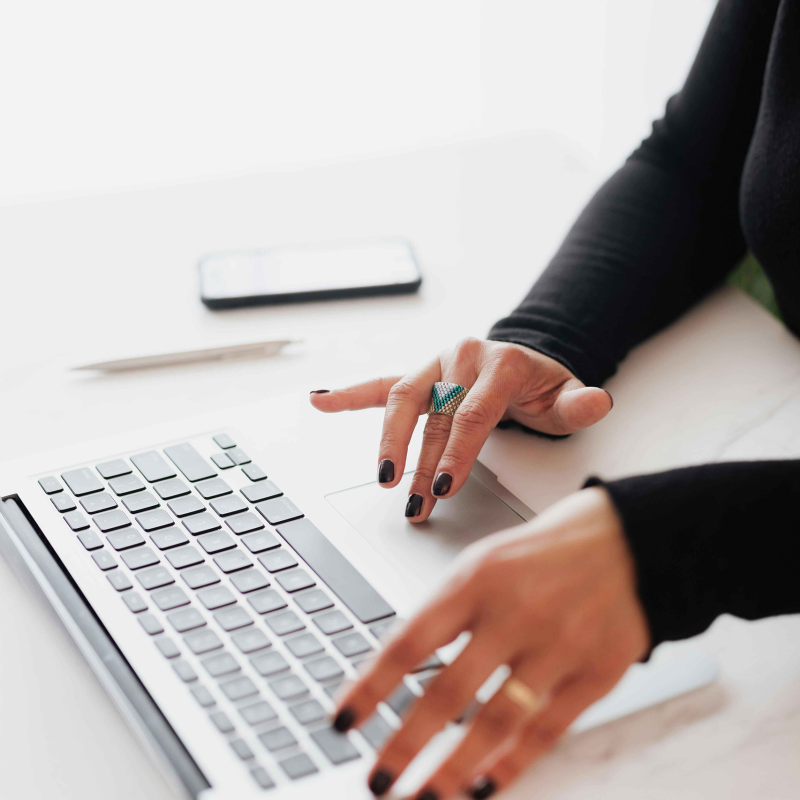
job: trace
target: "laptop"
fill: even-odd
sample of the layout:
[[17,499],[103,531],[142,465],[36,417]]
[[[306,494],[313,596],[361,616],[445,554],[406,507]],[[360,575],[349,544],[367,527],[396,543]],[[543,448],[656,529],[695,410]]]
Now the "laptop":
[[[535,513],[503,485],[503,479],[478,462],[458,497],[439,503],[430,521],[412,526],[403,516],[409,472],[395,491],[377,486],[373,470],[382,412],[323,415],[309,407],[306,395],[291,395],[85,443],[0,466],[0,549],[29,587],[56,611],[128,722],[146,744],[177,797],[208,798],[369,798],[364,779],[377,751],[425,689],[427,681],[452,659],[457,645],[439,651],[409,675],[361,728],[342,736],[329,727],[335,695],[345,681],[353,680],[395,625],[412,614],[434,590],[457,554],[473,540],[531,519]],[[681,647],[660,649],[649,664],[633,666],[616,689],[575,722],[577,732],[707,684],[716,674],[716,664],[701,651]],[[431,759],[463,730],[464,720],[452,724],[427,750]],[[420,441],[415,436],[408,464],[414,464]]]

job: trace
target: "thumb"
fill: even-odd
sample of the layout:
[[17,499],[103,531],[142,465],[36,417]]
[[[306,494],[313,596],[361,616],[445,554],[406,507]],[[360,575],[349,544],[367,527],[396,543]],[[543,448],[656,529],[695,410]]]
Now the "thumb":
[[551,423],[556,429],[555,433],[566,434],[589,427],[604,418],[613,406],[613,399],[609,393],[599,388],[580,385],[575,388],[566,388],[560,392],[550,409]]

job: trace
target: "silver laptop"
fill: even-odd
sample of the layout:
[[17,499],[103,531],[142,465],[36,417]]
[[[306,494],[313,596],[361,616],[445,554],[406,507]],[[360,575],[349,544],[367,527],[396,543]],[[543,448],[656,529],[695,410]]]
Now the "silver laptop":
[[[334,695],[379,648],[393,625],[412,614],[434,589],[456,554],[473,540],[532,518],[533,511],[501,485],[503,480],[478,463],[460,495],[439,505],[430,521],[411,526],[403,516],[409,472],[399,488],[388,492],[374,482],[375,451],[381,416],[379,412],[325,416],[310,408],[305,397],[290,396],[109,438],[0,466],[0,544],[7,558],[57,612],[131,725],[146,741],[177,795],[199,798],[369,798],[364,779],[375,754],[437,671],[453,657],[446,648],[418,667],[361,728],[343,736],[330,729]],[[684,651],[632,668],[615,691],[576,721],[576,730],[596,725],[705,684],[714,677],[715,663],[697,651]],[[459,735],[456,722],[442,739]]]

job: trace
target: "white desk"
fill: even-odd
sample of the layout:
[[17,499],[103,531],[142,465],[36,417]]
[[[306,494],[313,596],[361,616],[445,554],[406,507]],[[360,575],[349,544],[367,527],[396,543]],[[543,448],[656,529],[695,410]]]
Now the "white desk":
[[[326,388],[353,372],[376,373],[411,367],[465,334],[480,335],[522,296],[597,181],[548,137],[531,135],[293,172],[282,172],[195,185],[0,209],[2,376],[0,391],[2,458],[6,458],[301,388]],[[537,510],[576,487],[590,471],[608,476],[714,459],[800,456],[800,345],[763,312],[731,289],[717,294],[665,334],[636,351],[608,386],[615,398],[614,412],[602,424],[567,441],[552,442],[508,431],[495,433],[482,455],[490,468],[501,453],[517,452],[521,465],[511,489]],[[551,798],[794,798],[800,774],[800,618],[788,617],[752,624],[721,618],[699,642],[721,662],[721,679],[715,686],[566,741],[524,780],[530,796]],[[0,797],[165,800],[169,795],[136,741],[59,625],[29,597],[0,561]],[[194,269],[198,256],[212,249],[403,234],[415,242],[426,278],[419,296],[213,313],[196,299]],[[118,352],[139,341],[142,350],[274,337],[295,336],[306,340],[278,358],[191,366],[99,377],[65,372],[66,366],[86,359],[90,342]]]

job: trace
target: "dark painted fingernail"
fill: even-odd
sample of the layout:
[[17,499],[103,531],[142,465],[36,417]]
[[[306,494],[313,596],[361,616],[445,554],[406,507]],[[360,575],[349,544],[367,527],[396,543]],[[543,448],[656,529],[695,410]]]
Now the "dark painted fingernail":
[[394,779],[390,773],[380,768],[373,776],[368,785],[370,790],[374,795],[379,796],[383,795],[388,790],[392,784]]
[[317,394],[321,394],[328,393],[331,391],[327,389],[319,389],[317,390],[313,390],[309,393]]
[[614,401],[613,397],[608,391],[604,390],[608,396],[611,402],[611,408],[612,410],[614,405]]
[[439,800],[439,795],[434,790],[426,789],[417,796],[416,800]]
[[333,726],[336,731],[343,733],[351,728],[355,720],[355,714],[350,708],[343,708],[336,716],[333,722]]
[[378,479],[379,483],[386,483],[391,482],[394,478],[395,472],[394,463],[389,459],[384,459],[379,463],[378,474]]
[[470,791],[470,797],[474,800],[485,800],[494,794],[497,788],[497,787],[493,780],[489,778],[483,778],[474,784]]
[[405,517],[415,517],[420,514],[423,501],[423,497],[419,494],[411,494],[408,499],[405,511]]
[[443,472],[438,475],[435,480],[433,486],[433,495],[439,497],[445,495],[450,490],[452,483],[452,477],[450,474]]

